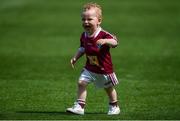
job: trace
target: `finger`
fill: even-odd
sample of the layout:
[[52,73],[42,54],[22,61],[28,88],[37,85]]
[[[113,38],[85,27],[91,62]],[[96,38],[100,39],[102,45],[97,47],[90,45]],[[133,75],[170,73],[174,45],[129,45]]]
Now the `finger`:
[[71,66],[74,70],[74,64],[71,64]]
[[74,68],[74,64],[72,58],[70,62],[71,63],[71,67]]
[[70,63],[73,64],[73,60],[71,58]]

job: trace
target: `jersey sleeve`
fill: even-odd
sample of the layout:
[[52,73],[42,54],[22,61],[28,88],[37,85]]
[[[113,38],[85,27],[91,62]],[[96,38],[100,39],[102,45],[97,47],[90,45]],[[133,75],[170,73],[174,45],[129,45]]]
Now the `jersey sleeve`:
[[[118,40],[116,36],[112,34],[108,33],[110,32],[105,32],[104,39],[113,39],[117,41],[118,44]],[[116,46],[112,48],[118,47]]]
[[84,49],[84,38],[83,40],[84,36],[84,33],[82,33],[80,39],[80,48],[83,47]]
[[116,39],[114,40],[118,41],[116,36],[107,32],[105,32],[105,39]]
[[79,52],[83,52],[83,54],[85,50],[84,45],[84,38],[83,40],[84,36],[82,32],[80,39],[80,47],[78,49]]

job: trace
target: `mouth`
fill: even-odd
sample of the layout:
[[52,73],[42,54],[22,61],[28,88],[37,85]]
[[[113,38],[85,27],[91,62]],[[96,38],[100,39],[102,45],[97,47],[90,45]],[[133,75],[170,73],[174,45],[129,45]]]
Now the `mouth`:
[[84,25],[85,30],[86,29],[90,29],[92,27],[89,25]]

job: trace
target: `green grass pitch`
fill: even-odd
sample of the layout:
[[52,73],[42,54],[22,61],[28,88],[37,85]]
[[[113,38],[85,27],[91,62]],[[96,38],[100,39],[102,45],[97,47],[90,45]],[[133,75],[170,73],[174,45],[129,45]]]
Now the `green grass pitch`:
[[180,4],[179,0],[115,0],[111,1],[99,0],[95,1],[102,5],[103,9],[103,20],[102,27],[112,33],[116,34],[120,41],[118,47],[111,50],[115,71],[120,81],[120,85],[116,86],[121,108],[121,114],[117,116],[107,116],[108,103],[108,99],[105,94],[104,90],[96,90],[93,85],[89,85],[88,90],[86,113],[84,116],[70,115],[65,112],[66,108],[72,105],[76,98],[76,83],[82,68],[84,64],[85,58],[81,58],[76,65],[76,69],[72,70],[69,63],[70,59],[76,51],[79,46],[79,38],[82,31],[80,14],[81,8],[85,1],[81,0],[1,0],[0,3],[0,119],[6,120],[11,119],[13,120],[18,119],[34,119],[38,120],[42,119],[87,120],[112,120],[123,119],[127,120],[134,119],[153,119],[164,120],[162,119],[176,120],[180,119],[180,33]]

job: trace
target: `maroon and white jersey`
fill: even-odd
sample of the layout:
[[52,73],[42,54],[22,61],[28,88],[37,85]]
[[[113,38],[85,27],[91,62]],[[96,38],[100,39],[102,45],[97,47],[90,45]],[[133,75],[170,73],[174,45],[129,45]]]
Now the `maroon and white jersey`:
[[88,37],[87,33],[85,32],[83,32],[81,36],[80,41],[81,42],[80,47],[84,49],[86,56],[87,61],[86,62],[85,68],[90,71],[95,73],[102,74],[108,74],[113,73],[113,66],[111,58],[110,50],[110,46],[108,45],[97,45],[97,40],[102,39],[115,39],[116,41],[116,37],[105,31],[100,28],[98,28],[98,29],[95,33],[93,37]]

